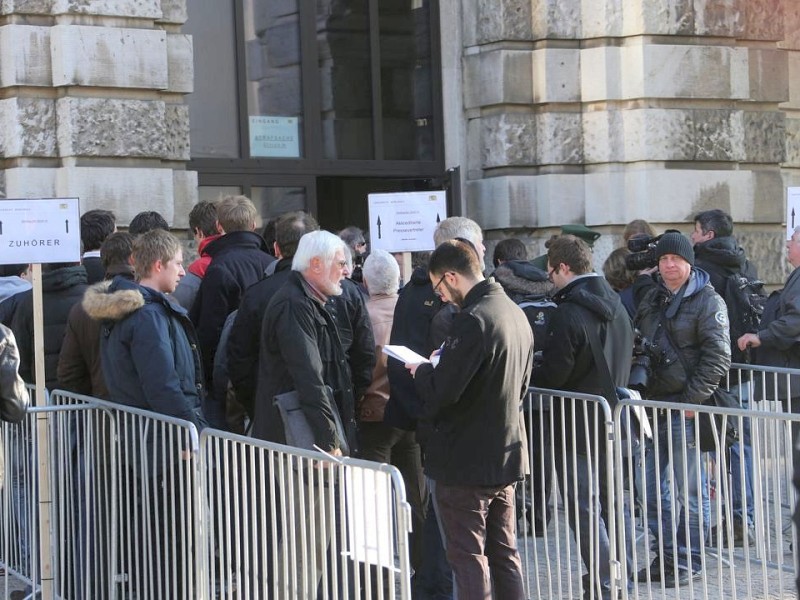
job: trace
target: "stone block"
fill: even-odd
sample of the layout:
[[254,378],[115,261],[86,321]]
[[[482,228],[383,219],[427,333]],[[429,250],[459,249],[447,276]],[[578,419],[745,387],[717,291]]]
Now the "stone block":
[[747,40],[762,40],[779,41],[784,39],[785,32],[784,27],[784,17],[783,2],[774,0],[748,0],[741,2],[745,13],[745,25],[742,37]]
[[767,222],[780,218],[773,203],[767,200],[765,209],[761,207],[762,200],[780,194],[781,178],[777,169],[771,171],[658,169],[629,167],[597,170],[585,175],[586,199],[586,222],[590,224],[625,223],[635,218],[646,218],[652,223],[688,223],[697,212],[713,208],[723,209],[733,216],[735,222],[751,222],[757,219]]
[[543,165],[558,165],[581,164],[583,160],[583,139],[581,114],[577,112],[549,112],[536,115],[536,164]]
[[[621,33],[626,36],[647,34],[654,35],[692,35],[694,31],[694,19],[693,0],[623,0],[624,7],[619,7],[619,15],[615,17],[615,21],[624,20],[621,26]],[[585,4],[593,0],[583,0]]]
[[616,110],[595,110],[583,112],[582,121],[584,148],[584,162],[588,164],[596,163],[625,162],[623,111]]
[[115,212],[118,226],[127,226],[135,215],[143,209],[141,203],[142,199],[146,199],[147,209],[157,211],[171,224],[174,220],[174,188],[173,173],[172,169],[93,167],[62,167],[57,170],[56,179],[56,196],[80,197],[82,210],[89,210],[95,208],[103,208]]
[[745,161],[743,118],[742,112],[723,109],[694,109],[693,114],[695,154],[694,159],[702,161]]
[[53,86],[86,86],[153,89],[163,90],[168,88],[167,34],[162,30],[155,30],[64,25],[54,25],[51,30],[51,53],[53,68]]
[[532,37],[533,41],[545,39],[579,39],[581,32],[581,8],[579,4],[560,0],[533,0],[531,9],[532,15]]
[[530,104],[533,100],[533,85],[532,80],[531,53],[527,51],[517,51],[497,50],[467,55],[464,59],[464,82],[465,108],[474,108],[502,104]]
[[253,14],[254,28],[257,36],[261,36],[263,32],[280,18],[289,15],[295,15],[299,14],[297,0],[272,0],[268,2],[259,2],[254,5],[253,10]]
[[191,35],[177,34],[167,34],[168,83],[168,91],[179,93],[190,93],[194,91],[194,80],[193,39]]
[[[627,63],[622,70],[628,74],[627,66],[636,67],[641,59],[642,69],[642,78],[639,82],[632,76],[630,83],[624,85],[623,92],[626,97],[685,98],[716,99],[745,99],[749,98],[747,52],[744,48],[680,45],[648,45],[640,48],[634,47],[623,49]],[[636,55],[637,51],[643,53],[640,60]]]
[[781,231],[775,225],[770,225],[761,230],[736,230],[736,239],[745,250],[749,261],[755,265],[760,279],[770,286],[783,287],[786,278],[791,268],[786,260],[786,252],[785,231]]
[[174,204],[174,219],[172,225],[173,228],[189,229],[189,213],[199,200],[198,195],[198,177],[197,172],[193,171],[173,170]]
[[537,164],[536,157],[537,146],[536,141],[537,128],[536,117],[531,114],[525,114],[508,113],[506,114],[489,116],[481,118],[481,166],[485,169],[490,168],[512,166],[529,166]]
[[163,102],[154,101],[66,97],[57,100],[59,152],[61,156],[116,157],[135,157],[162,158],[165,154],[165,106]]
[[787,118],[785,122],[786,132],[786,154],[783,166],[788,167],[800,168],[800,118]]
[[[615,100],[623,98],[623,83],[631,80],[640,81],[641,75],[641,52],[636,52],[632,49],[625,49],[624,56],[622,48],[605,46],[580,50],[580,94],[582,102],[600,102],[608,100]],[[622,69],[623,57],[626,61],[625,77],[622,77]],[[638,64],[634,59],[639,58]]]
[[800,4],[794,0],[783,0],[784,20],[784,25],[785,35],[783,41],[779,43],[779,47],[786,49],[796,50],[800,50]]
[[156,19],[162,17],[162,12],[160,0],[56,0],[52,10],[52,14],[79,14],[135,18],[150,19]]
[[186,22],[188,18],[187,4],[187,0],[161,0],[161,8],[162,16],[158,21],[163,23],[178,24],[182,24]]
[[0,117],[2,121],[2,149],[4,158],[25,157],[56,157],[56,123],[55,104],[53,100],[40,98],[9,98],[0,101]]
[[55,184],[57,169],[51,168],[38,168],[17,167],[4,170],[4,186],[3,190],[5,197],[11,199],[34,198],[51,198],[57,196]]
[[694,0],[694,35],[729,37],[738,38],[742,35],[745,25],[745,17],[743,3],[739,0]]
[[533,103],[565,103],[581,101],[581,51],[577,49],[566,49],[549,48],[533,51]]
[[0,80],[0,87],[27,86],[48,87],[52,85],[52,76],[50,46],[50,28],[24,25],[5,25],[0,28]]
[[787,58],[788,84],[788,102],[782,105],[781,108],[786,109],[800,109],[800,51],[786,51]]
[[789,99],[789,85],[788,52],[781,50],[749,49],[748,54],[750,90],[750,100],[766,102],[782,102]]
[[51,14],[54,6],[58,0],[2,0],[0,7],[0,14],[18,14],[25,15],[29,14],[38,15],[47,15]]
[[484,230],[515,228],[554,227],[567,223],[583,222],[583,183],[581,175],[560,175],[522,176],[501,176],[466,182],[467,215],[477,221]]
[[581,31],[580,38],[585,39],[611,37],[620,37],[623,33],[623,20],[625,0],[580,0],[581,12]]
[[745,161],[756,163],[781,163],[785,160],[786,144],[786,137],[785,114],[780,112],[743,112]]
[[189,107],[184,105],[176,105],[168,104],[165,108],[165,122],[164,157],[169,160],[187,161],[191,159],[190,146],[190,132]]
[[530,41],[532,37],[531,0],[477,0],[475,35],[476,43],[480,45],[500,41]]
[[466,158],[467,170],[466,179],[479,179],[482,175],[482,152],[476,151],[477,149],[481,148],[483,123],[481,118],[475,118],[466,120],[466,149],[467,147]]
[[655,160],[659,161],[680,160],[692,160],[694,156],[694,132],[692,112],[685,110],[641,109],[623,111],[625,162],[631,162]]

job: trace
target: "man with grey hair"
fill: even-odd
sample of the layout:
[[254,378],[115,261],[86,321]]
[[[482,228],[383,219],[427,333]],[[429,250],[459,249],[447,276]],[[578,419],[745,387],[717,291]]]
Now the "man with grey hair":
[[332,233],[320,230],[307,233],[301,238],[292,263],[292,270],[282,288],[274,295],[267,308],[262,325],[259,358],[259,371],[254,410],[254,437],[285,444],[286,437],[282,421],[272,399],[277,395],[294,390],[299,394],[300,404],[308,420],[318,447],[335,455],[342,455],[336,433],[332,402],[336,404],[346,431],[348,446],[355,447],[355,412],[353,391],[344,350],[340,342],[335,322],[325,307],[328,298],[342,294],[341,282],[348,274],[344,242]]
[[374,333],[376,361],[372,376],[372,380],[358,408],[359,430],[362,458],[396,466],[402,474],[412,512],[412,538],[411,561],[414,571],[418,569],[422,551],[422,533],[426,503],[426,492],[422,470],[421,453],[414,431],[391,426],[384,422],[384,411],[390,392],[387,368],[388,358],[381,350],[389,343],[395,307],[397,303],[400,271],[396,260],[390,253],[376,248],[367,258],[363,267],[363,280],[370,294],[366,306]]
[[[269,302],[262,323],[253,425],[253,437],[286,445],[287,438],[282,419],[273,399],[280,394],[295,391],[314,438],[314,446],[336,457],[343,454],[333,411],[338,411],[345,430],[346,441],[351,450],[356,447],[355,402],[347,362],[334,319],[325,306],[329,298],[342,295],[342,281],[348,274],[345,243],[332,233],[320,230],[307,233],[300,239],[287,280]],[[282,542],[310,548],[310,552],[291,564],[269,565],[269,553],[265,569],[280,579],[286,571],[294,572],[286,583],[293,598],[314,598],[325,561],[331,559],[327,552],[330,531],[313,533],[300,525],[313,516],[317,523],[323,523],[319,494],[304,485],[305,478],[298,476],[292,488],[293,494],[281,489],[281,511],[287,511],[294,516],[283,521],[284,526],[298,525],[284,533]],[[280,564],[286,555],[278,548],[277,559]],[[310,588],[300,584],[310,579]]]
[[[426,267],[418,267],[412,273],[410,281],[401,291],[396,305],[390,339],[391,344],[405,345],[423,356],[428,356],[443,343],[450,331],[454,314],[458,310],[454,305],[443,303],[434,291]],[[424,453],[426,433],[431,427],[423,421],[418,422],[423,412],[423,404],[414,386],[413,378],[399,361],[389,361],[388,370],[390,396],[385,410],[384,421],[387,425],[415,432]],[[452,572],[445,559],[439,529],[435,519],[434,509],[431,502],[424,528],[424,557],[416,573],[414,583],[417,596],[424,599],[433,598],[439,599],[452,597]],[[441,221],[434,232],[434,242],[437,247],[449,239],[461,238],[468,241],[474,247],[482,269],[485,251],[481,228],[474,220],[460,216],[454,216]]]

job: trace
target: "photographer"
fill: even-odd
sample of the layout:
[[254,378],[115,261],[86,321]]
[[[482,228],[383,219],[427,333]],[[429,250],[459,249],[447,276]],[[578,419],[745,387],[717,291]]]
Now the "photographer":
[[[638,308],[635,324],[649,342],[650,369],[644,396],[650,400],[699,404],[711,396],[730,365],[730,348],[726,305],[711,286],[707,272],[694,267],[694,254],[690,240],[679,233],[669,231],[660,238],[654,250],[658,266],[657,284],[646,294]],[[671,412],[670,420],[656,411],[655,440],[647,440],[644,466],[647,522],[653,549],[663,548],[664,556],[657,556],[652,564],[639,573],[639,580],[661,581],[663,568],[664,587],[683,585],[700,575],[702,551],[710,516],[705,467],[696,448],[696,427],[693,412]],[[672,524],[673,500],[684,505],[674,510],[678,522]],[[669,539],[658,540],[660,530]],[[704,513],[701,530],[700,509]]]

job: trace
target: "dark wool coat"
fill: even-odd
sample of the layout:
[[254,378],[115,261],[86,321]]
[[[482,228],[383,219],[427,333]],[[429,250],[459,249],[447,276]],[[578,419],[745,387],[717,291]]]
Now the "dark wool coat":
[[292,270],[287,281],[273,297],[267,308],[263,322],[259,355],[259,374],[255,405],[253,435],[257,438],[286,444],[285,432],[281,418],[272,401],[276,395],[294,390],[298,392],[302,409],[314,434],[316,445],[327,452],[337,447],[331,397],[325,386],[331,388],[351,450],[356,448],[355,400],[345,352],[340,341],[336,325],[331,315],[313,295],[301,273]]
[[415,375],[415,387],[424,404],[425,417],[431,421],[433,429],[427,441],[425,471],[428,476],[444,485],[487,486],[505,485],[521,479],[528,471],[528,454],[521,402],[526,393],[533,360],[533,337],[524,313],[505,293],[500,285],[490,279],[476,284],[465,296],[461,310],[454,317],[451,331],[444,344],[438,366],[434,368],[430,363],[420,364]]

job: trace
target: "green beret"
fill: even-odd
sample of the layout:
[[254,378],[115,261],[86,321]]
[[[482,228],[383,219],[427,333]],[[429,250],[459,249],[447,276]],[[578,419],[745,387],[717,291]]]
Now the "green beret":
[[591,246],[601,235],[601,233],[591,229],[582,224],[569,224],[561,226],[561,230],[562,234],[567,235],[573,235],[582,239],[587,242]]

